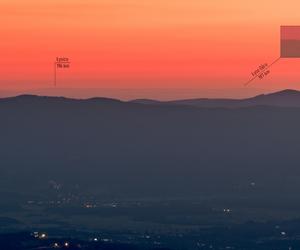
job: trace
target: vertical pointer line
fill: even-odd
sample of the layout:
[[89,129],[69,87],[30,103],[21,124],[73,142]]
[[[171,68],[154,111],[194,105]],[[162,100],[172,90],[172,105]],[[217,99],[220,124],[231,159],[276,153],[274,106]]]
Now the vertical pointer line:
[[58,57],[54,63],[54,87],[58,86],[57,85],[57,68],[65,68],[69,67],[70,63],[71,63],[68,58],[63,59],[67,61],[63,61],[59,58]]
[[54,85],[56,88],[56,84],[57,78],[56,71],[57,65],[55,61],[54,63]]

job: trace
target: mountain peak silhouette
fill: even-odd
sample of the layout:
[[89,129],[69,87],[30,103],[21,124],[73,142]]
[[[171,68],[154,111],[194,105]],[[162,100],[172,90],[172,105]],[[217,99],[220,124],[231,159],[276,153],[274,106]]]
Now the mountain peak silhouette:
[[213,99],[206,98],[190,99],[167,101],[163,101],[148,99],[138,99],[132,100],[127,102],[116,99],[103,97],[98,97],[86,99],[75,99],[63,97],[47,96],[42,96],[27,94],[17,96],[13,97],[9,97],[0,99],[1,102],[22,102],[29,103],[34,102],[53,103],[64,102],[68,103],[71,102],[102,105],[100,104],[111,105],[115,104],[122,105],[130,104],[133,105],[172,105],[179,106],[177,105],[191,106],[201,108],[238,108],[256,106],[266,106],[289,107],[300,107],[300,91],[295,90],[291,89],[285,89],[280,91],[271,93],[258,95],[250,98],[240,99],[229,99],[219,98]]

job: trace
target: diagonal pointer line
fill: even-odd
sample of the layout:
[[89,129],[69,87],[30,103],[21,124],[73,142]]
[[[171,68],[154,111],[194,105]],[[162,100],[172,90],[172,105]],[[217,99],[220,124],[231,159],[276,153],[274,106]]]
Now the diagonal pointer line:
[[[278,58],[274,61],[261,72],[264,72],[274,65],[276,63],[282,58],[280,57]],[[248,85],[253,81],[260,75],[258,73],[257,75],[250,79],[249,81],[244,84],[244,86],[247,86]]]

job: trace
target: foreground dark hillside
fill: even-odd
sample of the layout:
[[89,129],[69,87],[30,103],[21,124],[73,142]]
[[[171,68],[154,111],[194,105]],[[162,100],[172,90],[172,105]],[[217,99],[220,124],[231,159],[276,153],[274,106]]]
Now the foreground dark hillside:
[[275,197],[288,199],[298,193],[300,172],[299,164],[300,160],[300,109],[261,106],[235,109],[210,109],[182,106],[134,104],[107,99],[74,100],[31,96],[21,96],[0,101],[0,139],[1,179],[2,190],[38,191],[47,185],[52,180],[59,183],[69,183],[94,190],[104,195],[186,196],[236,194],[248,192],[251,185],[260,190],[261,195],[266,192]]

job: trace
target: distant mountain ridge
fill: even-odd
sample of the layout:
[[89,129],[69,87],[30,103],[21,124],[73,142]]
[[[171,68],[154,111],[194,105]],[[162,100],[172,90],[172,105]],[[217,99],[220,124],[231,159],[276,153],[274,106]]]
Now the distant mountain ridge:
[[291,107],[300,107],[300,91],[288,89],[277,92],[268,94],[264,94],[249,98],[243,99],[211,99],[207,98],[191,99],[180,100],[168,101],[159,101],[148,99],[142,99],[132,100],[131,102],[150,105],[156,104],[181,105],[186,105],[199,107],[210,108],[217,108],[221,107],[226,108],[234,108],[254,106],[268,106]]
[[200,108],[238,108],[258,106],[292,107],[300,107],[300,91],[289,89],[288,89],[268,94],[263,94],[252,97],[243,99],[207,98],[187,99],[167,101],[163,101],[150,99],[137,99],[129,101],[122,101],[117,99],[104,97],[97,97],[86,99],[77,99],[59,96],[60,97],[47,96],[29,95],[29,94],[12,97],[0,98],[0,103],[9,102],[22,101],[26,102],[37,101],[52,101],[58,101],[68,103],[68,102],[77,103],[86,103],[109,104],[130,105],[130,106],[139,104],[140,105],[180,106],[190,106]]

